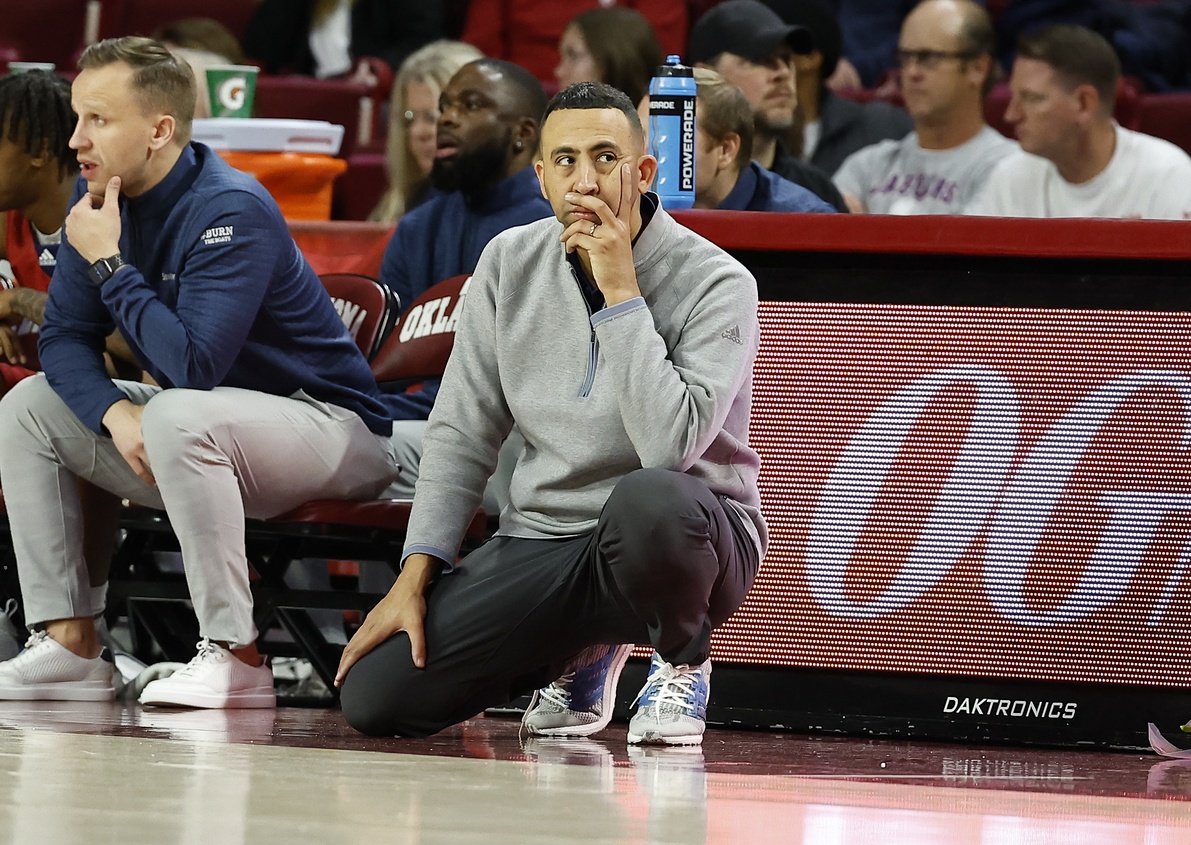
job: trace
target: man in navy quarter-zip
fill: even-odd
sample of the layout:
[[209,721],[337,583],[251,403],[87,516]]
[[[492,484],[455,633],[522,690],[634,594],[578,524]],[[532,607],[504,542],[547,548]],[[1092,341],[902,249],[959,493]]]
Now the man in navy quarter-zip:
[[[401,575],[345,649],[337,677],[346,721],[364,733],[425,736],[535,689],[539,691],[525,721],[532,733],[584,735],[608,725],[617,675],[634,641],[655,647],[650,673],[628,732],[629,742],[701,743],[711,674],[709,635],[741,604],[765,549],[766,535],[757,486],[759,458],[747,443],[752,367],[758,344],[757,285],[746,269],[722,250],[676,223],[646,190],[657,170],[634,106],[623,93],[600,83],[578,83],[556,95],[543,116],[536,172],[555,217],[498,234],[485,249],[471,281],[453,350],[427,430]],[[506,434],[515,424],[524,437],[497,537],[456,564],[456,553]]]
[[[273,707],[272,671],[257,652],[244,546],[244,518],[274,516],[314,497],[366,499],[380,493],[398,472],[388,439],[392,427],[372,375],[318,279],[298,251],[275,202],[255,180],[230,168],[209,148],[190,141],[195,82],[189,67],[152,39],[129,37],[101,42],[84,51],[71,94],[78,122],[70,142],[81,168],[41,332],[40,355],[45,374],[24,380],[0,402],[0,479],[19,479],[25,494],[8,506],[27,620],[35,630],[24,652],[0,665],[0,699],[106,700],[113,696],[111,662],[96,639],[81,541],[77,477],[133,501],[166,509],[178,539],[202,639],[195,659],[174,675],[148,684],[141,703],[201,707]],[[103,339],[117,328],[157,385],[112,380],[103,369]]]

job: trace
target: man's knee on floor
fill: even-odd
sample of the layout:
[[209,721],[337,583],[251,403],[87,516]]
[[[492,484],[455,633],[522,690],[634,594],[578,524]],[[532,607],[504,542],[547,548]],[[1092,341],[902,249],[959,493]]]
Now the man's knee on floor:
[[357,674],[355,678],[349,673],[340,691],[340,702],[342,713],[348,725],[359,732],[371,736],[400,736],[410,738],[422,738],[438,732],[442,728],[427,718],[429,714],[421,712],[413,696],[392,695],[368,683]]

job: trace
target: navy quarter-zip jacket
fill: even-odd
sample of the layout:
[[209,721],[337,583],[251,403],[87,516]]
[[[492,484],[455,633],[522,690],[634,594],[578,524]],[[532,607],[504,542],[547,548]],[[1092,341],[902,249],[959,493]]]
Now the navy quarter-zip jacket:
[[[126,397],[107,376],[102,355],[106,336],[118,328],[146,370],[163,387],[205,389],[227,385],[286,397],[303,390],[309,397],[355,411],[375,434],[389,436],[392,427],[369,366],[348,333],[321,283],[296,246],[276,202],[255,179],[230,167],[207,146],[191,141],[165,179],[139,197],[122,199],[120,252],[131,266],[120,270],[100,288],[89,277],[87,263],[70,244],[68,234],[60,250],[39,344],[41,363],[53,388],[85,425],[100,433],[107,408]],[[87,184],[80,178],[71,205],[83,196]]]

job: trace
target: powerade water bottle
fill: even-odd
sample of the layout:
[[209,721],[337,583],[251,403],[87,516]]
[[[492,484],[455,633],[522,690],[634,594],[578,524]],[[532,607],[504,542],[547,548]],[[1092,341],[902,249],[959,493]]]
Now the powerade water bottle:
[[695,199],[695,117],[697,88],[691,67],[682,65],[679,55],[668,55],[665,65],[658,67],[649,87],[650,101],[649,126],[650,152],[658,161],[658,172],[654,188],[664,207],[669,210],[691,208]]

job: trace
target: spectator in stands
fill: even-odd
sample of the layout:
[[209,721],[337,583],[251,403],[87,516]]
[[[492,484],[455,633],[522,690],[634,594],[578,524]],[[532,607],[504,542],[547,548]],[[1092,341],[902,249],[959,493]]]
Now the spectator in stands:
[[715,72],[702,67],[694,70],[698,90],[696,134],[695,208],[731,210],[786,212],[835,212],[834,208],[811,192],[763,168],[751,158],[753,131],[752,109],[742,91]]
[[834,94],[827,85],[827,80],[834,74],[840,58],[841,32],[834,11],[821,0],[765,0],[785,22],[808,29],[813,37],[815,49],[806,54],[795,54],[793,58],[798,101],[801,157],[827,173],[834,174],[847,157],[862,148],[886,139],[901,139],[913,129],[913,121],[904,110],[883,102],[862,103]]
[[915,131],[899,141],[885,140],[861,150],[846,159],[834,177],[837,184],[855,211],[899,214],[959,214],[971,202],[998,161],[1013,151],[1015,145],[984,122],[983,100],[994,81],[994,34],[987,12],[971,0],[924,0],[904,20],[898,50],[905,105],[914,121]]
[[[499,232],[550,216],[550,210],[531,167],[538,144],[539,120],[547,102],[541,84],[522,67],[488,57],[468,63],[453,76],[440,95],[436,155],[430,179],[438,193],[403,218],[387,248],[382,262],[380,281],[396,293],[405,309],[432,284],[474,270],[485,245]],[[439,379],[430,379],[417,391],[384,394],[394,425],[393,443],[403,471],[386,495],[401,497],[412,496],[421,456],[422,433],[439,388]]]
[[414,52],[402,65],[395,79],[390,102],[385,164],[389,182],[389,188],[369,217],[372,221],[395,222],[405,213],[426,200],[430,192],[429,176],[435,159],[439,96],[450,78],[464,65],[483,56],[478,49],[459,41],[438,40]]
[[834,91],[874,87],[881,84],[888,71],[897,67],[896,56],[900,26],[919,0],[834,0],[842,35],[842,58],[829,83]]
[[1086,217],[1191,219],[1191,157],[1170,142],[1120,127],[1112,115],[1121,64],[1107,40],[1087,28],[1060,24],[1020,37],[1010,84],[1012,95],[1005,117],[1013,125],[1022,148],[1001,161],[968,211],[974,214],[1027,217]]
[[553,72],[561,89],[580,81],[601,81],[621,90],[637,105],[648,94],[649,82],[656,69],[665,60],[657,36],[649,22],[642,14],[632,9],[613,7],[592,9],[577,15],[565,29],[559,44],[560,62]]
[[[620,667],[631,642],[651,642],[655,649],[651,670],[628,731],[629,743],[696,744],[702,742],[711,668],[708,658],[710,634],[742,602],[763,553],[766,537],[757,488],[758,456],[747,444],[751,372],[758,345],[757,284],[745,268],[717,247],[680,226],[647,191],[656,169],[633,105],[623,93],[600,83],[579,83],[555,96],[544,116],[538,175],[556,217],[505,232],[490,243],[477,267],[432,421],[409,527],[402,574],[345,649],[338,674],[347,723],[368,734],[426,736],[547,683],[526,716],[537,723],[569,721],[573,733],[590,733],[607,724]],[[497,537],[454,566],[457,550],[505,435],[516,424],[526,438]]]
[[[565,3],[554,0],[471,0],[462,39],[482,50],[486,55],[506,60],[524,67],[545,84],[554,84],[554,69],[558,62],[560,39],[577,14],[592,9],[617,6],[636,10],[648,20],[666,53],[680,54],[684,48],[689,25],[686,4],[675,0],[577,0]],[[601,49],[588,38],[588,47],[594,54]]]
[[211,118],[211,109],[209,91],[206,76],[206,71],[209,67],[229,64],[225,57],[208,51],[176,46],[167,47],[174,56],[186,62],[190,67],[195,78],[196,101],[194,118]]
[[[195,659],[182,671],[146,686],[142,703],[206,707],[265,707],[274,705],[272,673],[257,653],[244,545],[244,518],[274,516],[314,497],[363,498],[378,495],[397,473],[388,440],[391,427],[371,372],[315,275],[300,255],[273,198],[252,178],[233,170],[208,148],[189,140],[195,94],[191,70],[152,39],[129,37],[99,42],[84,51],[71,94],[78,120],[69,144],[77,152],[83,178],[74,192],[41,333],[40,352],[45,374],[23,380],[0,403],[0,477],[21,480],[24,495],[6,500],[28,624],[40,626],[22,654],[0,665],[0,698],[102,700],[113,697],[111,665],[97,639],[81,546],[80,504],[74,481],[81,478],[117,495],[166,510],[179,542],[202,639]],[[113,326],[121,331],[156,383],[111,381],[99,351]]]
[[408,56],[423,45],[444,36],[444,13],[440,3],[417,0],[261,0],[243,35],[243,48],[247,56],[262,63],[267,73],[295,73],[327,78],[351,75],[360,82],[375,83],[376,72],[370,65],[369,59],[384,60],[391,72],[399,68]]
[[753,158],[763,167],[807,189],[839,210],[847,210],[843,198],[826,173],[800,160],[787,149],[781,139],[789,132],[795,121],[796,93],[792,56],[796,53],[807,53],[814,48],[810,31],[783,22],[773,11],[757,0],[727,0],[711,9],[698,20],[691,33],[689,55],[690,62],[713,69],[742,90],[753,109],[754,123]]
[[211,116],[209,96],[206,78],[206,68],[217,65],[243,64],[244,56],[236,36],[221,23],[210,18],[187,18],[170,23],[160,29],[153,37],[162,43],[176,56],[186,61],[194,73],[196,84],[195,118],[207,118]]
[[244,56],[240,43],[234,34],[223,24],[211,18],[193,17],[174,21],[160,28],[153,37],[170,49],[179,48],[204,52],[220,56],[226,64],[243,64]]

